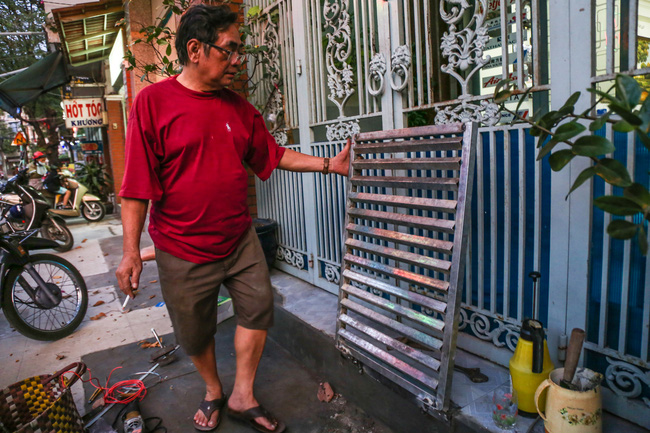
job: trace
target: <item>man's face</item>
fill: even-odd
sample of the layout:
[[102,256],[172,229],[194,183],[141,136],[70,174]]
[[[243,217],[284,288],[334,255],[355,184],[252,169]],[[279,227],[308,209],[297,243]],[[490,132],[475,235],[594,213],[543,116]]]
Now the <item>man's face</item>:
[[202,48],[199,60],[199,68],[205,78],[211,85],[214,90],[220,90],[231,84],[241,64],[237,59],[238,52],[242,45],[237,24],[233,24],[225,31],[219,33],[217,40],[212,44],[227,50],[234,52],[228,60],[229,55],[225,52],[219,49],[209,46],[209,55],[206,56]]
[[46,159],[45,157],[41,157],[37,159],[37,162],[43,165],[46,163]]

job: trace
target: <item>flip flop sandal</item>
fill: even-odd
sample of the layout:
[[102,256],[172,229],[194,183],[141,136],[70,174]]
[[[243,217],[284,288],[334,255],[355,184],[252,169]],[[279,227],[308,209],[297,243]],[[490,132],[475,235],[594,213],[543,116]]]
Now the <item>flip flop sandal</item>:
[[206,432],[210,432],[216,430],[220,423],[222,415],[223,409],[227,400],[227,396],[224,394],[222,398],[209,401],[203,400],[199,406],[199,410],[202,411],[208,422],[210,421],[213,413],[218,410],[219,412],[214,426],[207,425],[203,426],[194,421],[194,427],[197,431]]
[[[228,408],[228,416],[232,418],[249,424],[251,427],[260,432],[267,433],[280,433],[286,430],[285,424],[278,420],[269,412],[261,406],[257,406],[241,412],[232,410],[233,409]],[[263,417],[275,424],[275,429],[268,429],[254,420],[259,417]]]

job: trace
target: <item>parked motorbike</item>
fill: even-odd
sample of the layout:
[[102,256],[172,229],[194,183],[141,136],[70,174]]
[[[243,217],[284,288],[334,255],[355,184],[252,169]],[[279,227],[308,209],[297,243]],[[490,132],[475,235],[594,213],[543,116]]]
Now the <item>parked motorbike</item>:
[[68,188],[73,192],[70,199],[71,209],[58,208],[63,195],[43,191],[43,195],[52,201],[53,207],[52,212],[64,217],[77,217],[81,215],[89,222],[96,222],[102,220],[106,214],[106,210],[99,197],[89,193],[87,187],[74,179],[67,178]]
[[51,240],[36,237],[38,229],[0,235],[0,305],[8,321],[17,331],[26,336],[37,340],[50,341],[61,339],[71,334],[81,323],[86,313],[88,302],[88,292],[83,277],[71,263],[55,255],[49,254],[41,254],[29,255],[30,250],[55,248],[57,243]]
[[0,232],[5,233],[36,229],[40,229],[43,237],[56,242],[55,250],[62,252],[68,251],[72,248],[74,241],[72,234],[63,219],[52,212],[50,204],[40,192],[27,184],[26,169],[21,169],[18,173],[3,184],[0,184]]

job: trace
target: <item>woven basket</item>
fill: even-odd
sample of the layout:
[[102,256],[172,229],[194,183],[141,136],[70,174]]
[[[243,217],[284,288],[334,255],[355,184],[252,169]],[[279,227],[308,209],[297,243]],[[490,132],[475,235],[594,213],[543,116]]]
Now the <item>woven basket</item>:
[[[74,363],[51,375],[35,376],[16,383],[0,391],[0,431],[4,432],[29,433],[84,433],[84,425],[75,405],[70,388],[87,369],[84,363]],[[75,373],[68,381],[63,374],[74,369]]]

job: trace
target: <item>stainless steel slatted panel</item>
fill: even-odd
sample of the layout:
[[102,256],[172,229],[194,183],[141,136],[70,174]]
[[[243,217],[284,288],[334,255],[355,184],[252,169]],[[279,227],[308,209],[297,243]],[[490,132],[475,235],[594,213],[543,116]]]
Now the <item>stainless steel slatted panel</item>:
[[[377,371],[411,392],[417,391],[415,397],[426,410],[448,408],[460,302],[460,294],[467,237],[465,229],[469,216],[466,210],[471,190],[477,126],[468,124],[417,128],[358,134],[352,149],[346,218],[346,245],[339,297],[339,310],[337,326],[337,347],[345,354],[356,358],[366,366]],[[396,350],[388,354],[382,347],[396,344],[393,332],[414,340],[425,335],[443,342],[433,357],[409,346],[392,347]],[[444,183],[430,176],[449,176],[457,182],[457,200],[450,200],[448,192],[441,195],[446,199],[428,198],[418,187],[439,189]],[[411,180],[411,184],[392,190],[398,170],[411,167],[411,177],[397,177]],[[448,139],[435,140],[442,134],[454,134],[462,139],[462,152],[454,151]],[[403,232],[397,227],[415,227],[423,229],[424,236]],[[449,237],[438,239],[436,233],[453,231],[453,244]],[[388,335],[372,323],[379,323],[391,329]],[[403,155],[415,156],[410,165]],[[418,141],[426,142],[428,146],[416,145]],[[441,211],[452,219],[444,219]],[[384,196],[384,206],[378,205]],[[438,151],[438,143],[445,151]]]

